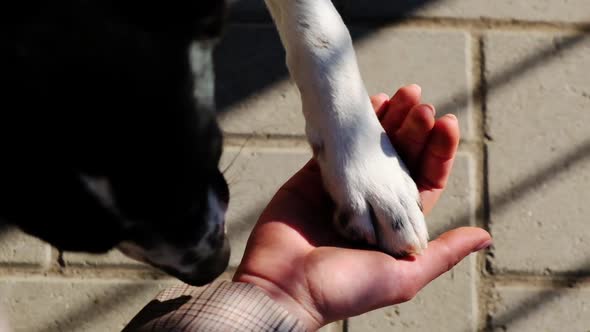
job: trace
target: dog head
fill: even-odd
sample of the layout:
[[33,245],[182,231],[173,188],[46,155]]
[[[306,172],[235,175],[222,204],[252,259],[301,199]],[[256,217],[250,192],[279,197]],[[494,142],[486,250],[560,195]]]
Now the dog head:
[[226,183],[218,168],[222,145],[221,133],[216,121],[213,99],[212,53],[214,42],[221,32],[225,6],[223,1],[178,1],[170,4],[148,1],[78,1],[73,0],[50,4],[40,1],[13,9],[7,16],[19,18],[7,39],[10,68],[6,68],[4,78],[10,82],[7,105],[19,105],[1,116],[2,147],[9,162],[1,176],[7,185],[0,190],[0,214],[26,231],[43,239],[63,250],[103,252],[117,246],[129,256],[156,266],[190,284],[204,284],[214,279],[226,268],[229,257],[229,248],[224,229],[224,216],[229,196]]

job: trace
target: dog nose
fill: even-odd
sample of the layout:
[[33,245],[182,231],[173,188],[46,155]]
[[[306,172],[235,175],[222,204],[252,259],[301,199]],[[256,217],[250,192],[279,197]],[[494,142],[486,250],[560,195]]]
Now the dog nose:
[[186,283],[193,286],[202,286],[213,281],[224,272],[228,265],[230,256],[230,246],[227,237],[224,237],[224,242],[222,247],[213,254],[205,259],[199,262],[191,274],[174,274],[177,278]]

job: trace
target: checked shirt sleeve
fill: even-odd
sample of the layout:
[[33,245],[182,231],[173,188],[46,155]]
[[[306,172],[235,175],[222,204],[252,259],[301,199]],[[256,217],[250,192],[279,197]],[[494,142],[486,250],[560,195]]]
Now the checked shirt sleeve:
[[152,331],[173,331],[177,332],[202,331],[275,331],[279,332],[288,331],[298,332],[305,331],[304,326],[281,306],[268,297],[262,290],[252,284],[223,281],[219,281],[202,287],[194,287],[184,284],[172,287],[163,291],[136,315],[123,332],[139,331],[143,332]]

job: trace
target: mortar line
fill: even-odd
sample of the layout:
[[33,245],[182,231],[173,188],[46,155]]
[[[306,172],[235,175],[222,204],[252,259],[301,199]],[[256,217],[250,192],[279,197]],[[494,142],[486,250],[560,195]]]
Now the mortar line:
[[224,133],[224,138],[229,139],[241,140],[250,139],[258,140],[262,139],[266,140],[271,139],[285,140],[298,141],[305,141],[305,135],[285,134],[275,134],[253,133],[246,134],[242,133],[228,133]]
[[[469,35],[471,55],[470,60],[471,88],[471,92],[469,101],[471,105],[473,118],[471,119],[477,140],[473,142],[471,148],[476,164],[475,184],[473,189],[474,201],[476,207],[475,216],[475,226],[481,227],[489,231],[487,224],[487,214],[488,207],[486,203],[488,198],[486,180],[487,176],[485,148],[485,121],[486,99],[486,87],[484,72],[484,63],[485,59],[482,43],[483,39],[481,31],[471,31]],[[481,252],[477,254],[475,267],[476,271],[474,275],[475,281],[475,293],[477,306],[475,314],[475,330],[481,331],[486,329],[486,318],[489,307],[489,294],[491,287],[490,283],[484,278],[485,270],[485,252]]]
[[[148,268],[134,267],[98,266],[84,267],[78,266],[65,268],[60,270],[56,269],[43,269],[39,267],[22,265],[23,266],[16,265],[10,266],[4,265],[0,267],[0,279],[7,278],[20,278],[47,277],[59,279],[70,280],[75,279],[79,280],[92,279],[117,279],[140,280],[173,281],[177,279],[162,272]],[[590,288],[590,272],[576,273],[556,273],[544,275],[533,272],[526,272],[510,271],[494,275],[487,278],[500,286],[525,286],[562,289],[563,288]],[[235,271],[235,267],[230,267],[224,273],[224,277],[230,277]]]
[[[245,141],[248,141],[244,148],[246,149],[259,147],[266,148],[301,148],[308,149],[309,145],[306,138],[302,136],[279,135],[273,134],[264,135],[228,134],[224,134],[224,147],[234,149],[243,147]],[[484,144],[484,139],[477,137],[460,140],[460,149],[466,151],[470,151],[476,154],[477,149]]]
[[[469,47],[470,53],[467,59],[469,59],[468,67],[469,79],[469,89],[471,92],[469,96],[468,103],[471,109],[470,127],[473,128],[473,136],[477,138],[478,142],[473,144],[471,149],[475,164],[475,172],[474,176],[471,196],[473,201],[475,211],[472,211],[474,219],[475,226],[482,226],[482,217],[479,211],[479,207],[483,205],[483,198],[481,193],[483,192],[483,184],[482,160],[481,153],[482,145],[480,141],[482,136],[481,123],[483,106],[481,96],[482,81],[480,76],[481,58],[479,43],[479,34],[472,31],[468,34]],[[479,331],[483,325],[481,317],[486,310],[484,299],[485,287],[481,282],[482,265],[481,262],[481,254],[477,253],[476,257],[473,277],[472,278],[475,308],[473,308],[474,320],[472,327]]]
[[469,36],[471,54],[469,67],[470,79],[470,94],[468,102],[471,108],[472,119],[470,118],[475,138],[468,141],[476,161],[476,193],[478,193],[475,203],[479,207],[475,216],[476,222],[476,226],[482,227],[488,230],[486,223],[485,207],[485,202],[486,198],[485,193],[487,189],[485,185],[485,157],[484,153],[485,139],[486,87],[484,72],[484,59],[482,44],[482,34],[471,32]]
[[[429,17],[418,16],[399,18],[400,17],[385,18],[351,19],[344,16],[347,25],[353,27],[370,27],[395,26],[405,28],[422,28],[443,29],[477,31],[514,31],[527,32],[536,31],[552,33],[590,33],[590,23],[580,22],[550,21],[540,21],[516,19],[476,18]],[[242,18],[229,20],[230,25],[246,25],[252,27],[272,27],[272,21],[263,19],[255,18],[250,19]]]
[[27,279],[36,277],[61,279],[66,280],[79,280],[94,279],[98,278],[103,279],[149,280],[173,280],[168,276],[163,274],[162,272],[129,268],[101,267],[75,268],[67,268],[62,270],[52,269],[43,269],[32,267],[15,266],[9,267],[3,266],[0,270],[0,279],[13,278],[23,278]]
[[343,321],[342,328],[342,332],[349,332],[350,330],[350,325],[349,327],[350,322],[349,319],[344,319]]
[[[489,157],[486,143],[489,136],[487,130],[487,119],[488,85],[485,74],[486,70],[486,58],[484,32],[479,32],[474,41],[474,47],[478,61],[475,75],[478,77],[478,84],[476,88],[477,97],[480,113],[478,128],[482,139],[480,143],[480,165],[479,169],[481,173],[480,182],[481,187],[480,198],[480,211],[478,211],[478,217],[481,222],[480,226],[491,233],[490,224],[491,209],[490,202],[489,173]],[[493,278],[489,278],[491,270],[488,265],[488,257],[491,253],[491,249],[486,249],[478,254],[479,284],[479,323],[478,330],[483,331],[492,331],[491,322],[488,317],[494,306],[494,282]]]
[[395,22],[390,19],[356,20],[350,20],[349,24],[353,26],[362,25],[369,27],[376,27],[395,24],[400,27],[408,27],[460,29],[460,30],[477,31],[499,30],[528,31],[562,32],[583,33],[590,33],[590,23],[554,21],[538,21],[486,18],[479,18],[475,19],[471,18],[433,17],[410,17],[401,19]]
[[[26,279],[33,278],[45,278],[60,279],[65,281],[77,280],[82,281],[86,280],[99,279],[104,280],[108,279],[117,280],[144,281],[177,281],[177,279],[160,271],[147,268],[122,267],[106,266],[78,267],[70,267],[59,270],[57,269],[42,269],[37,267],[27,266],[0,266],[0,279],[22,278]],[[233,267],[229,267],[220,277],[226,278],[231,278],[237,269]]]
[[224,149],[229,152],[238,150],[242,151],[263,150],[279,150],[288,152],[292,151],[301,152],[310,151],[309,145],[304,137],[288,137],[271,135],[263,136],[250,136],[242,135],[238,136],[232,135],[226,135],[224,138]]
[[562,288],[566,287],[571,288],[579,286],[590,287],[590,272],[572,273],[554,273],[550,275],[541,275],[534,272],[507,272],[505,273],[499,274],[494,277],[496,283],[503,286],[510,285],[521,285],[542,286],[547,287]]

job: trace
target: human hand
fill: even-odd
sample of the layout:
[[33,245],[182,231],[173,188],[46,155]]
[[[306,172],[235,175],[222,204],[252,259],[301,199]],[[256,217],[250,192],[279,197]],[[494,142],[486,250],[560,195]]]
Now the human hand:
[[[302,321],[309,330],[315,330],[329,322],[361,314],[374,309],[407,301],[432,280],[449,270],[466,256],[491,244],[490,235],[483,229],[468,227],[451,230],[432,241],[422,255],[397,259],[383,253],[366,248],[352,247],[350,242],[340,237],[332,225],[333,206],[328,195],[323,189],[319,169],[313,159],[279,189],[260,217],[251,235],[242,261],[234,277],[235,281],[255,284]],[[392,142],[410,170],[418,186],[425,214],[429,213],[439,198],[447,182],[459,142],[458,122],[454,116],[448,114],[435,121],[433,106],[420,104],[420,88],[414,84],[400,89],[390,100],[384,93],[373,97],[371,101]]]

